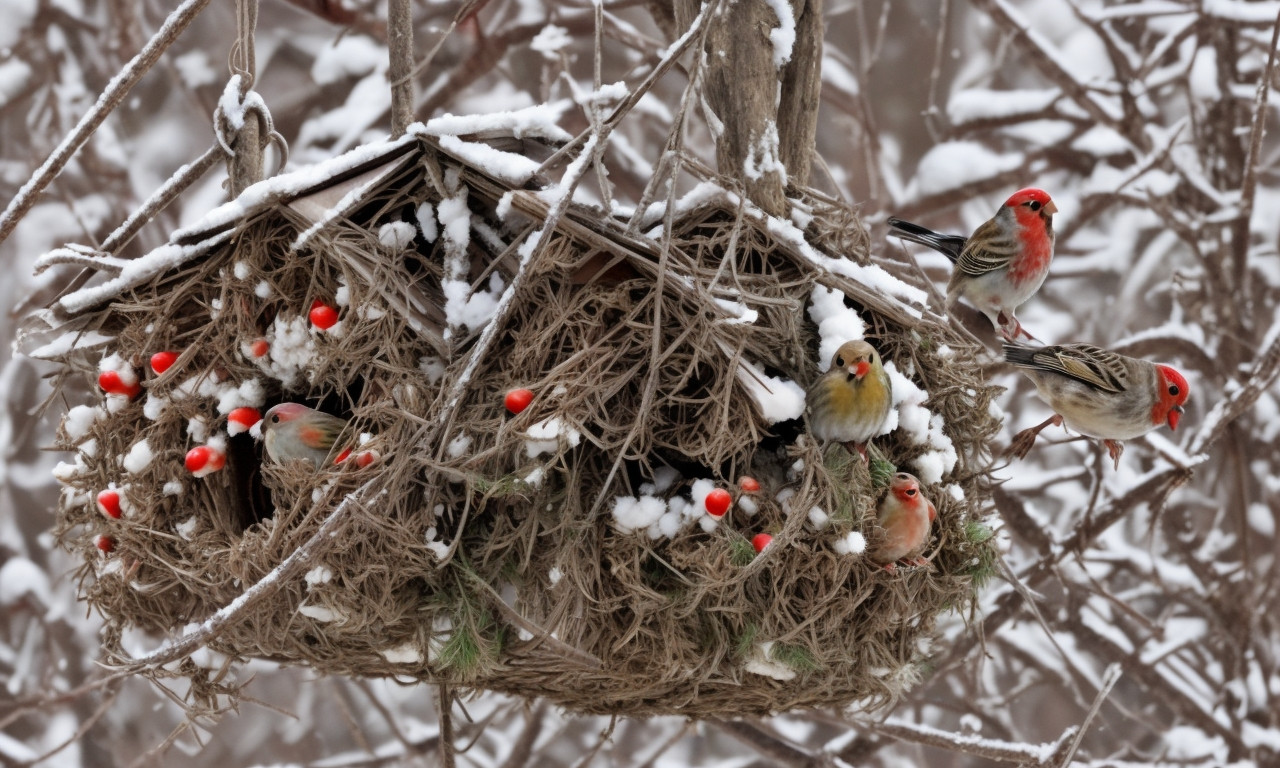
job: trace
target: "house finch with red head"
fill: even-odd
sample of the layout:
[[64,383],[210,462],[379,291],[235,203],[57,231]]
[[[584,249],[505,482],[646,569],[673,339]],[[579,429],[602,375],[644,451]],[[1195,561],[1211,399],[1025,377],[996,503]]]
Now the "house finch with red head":
[[282,462],[298,459],[306,459],[318,468],[327,464],[337,438],[347,425],[345,420],[297,403],[287,402],[276,405],[268,410],[263,419],[262,429],[266,453],[273,461]]
[[990,220],[981,225],[970,237],[940,234],[921,226],[895,218],[889,218],[890,234],[930,247],[945,255],[956,265],[946,291],[948,310],[962,296],[986,315],[1006,339],[1016,339],[1020,334],[1033,339],[1021,326],[1015,315],[1015,309],[1035,294],[1046,278],[1053,255],[1054,237],[1052,217],[1058,210],[1047,193],[1037,188],[1026,188],[1014,193]]
[[1064,425],[1084,435],[1102,440],[1117,468],[1123,447],[1120,441],[1140,436],[1164,424],[1176,429],[1190,393],[1185,377],[1171,367],[1133,358],[1086,344],[1069,344],[1040,347],[1006,342],[1004,348],[1006,360],[1018,367],[1035,383],[1039,396],[1056,412],[1050,419],[1015,436],[1008,452],[1020,459],[1030,450],[1039,432],[1049,425]]
[[893,571],[895,562],[902,561],[909,565],[926,565],[927,561],[920,556],[929,538],[932,524],[937,515],[935,507],[922,493],[918,479],[909,473],[897,473],[894,477],[888,493],[878,507],[878,522],[885,535],[878,547],[870,553],[869,558],[875,563],[884,566],[886,570]]
[[830,369],[813,383],[806,393],[806,406],[811,433],[818,441],[841,441],[851,453],[856,450],[866,461],[866,443],[881,431],[892,404],[892,389],[890,380],[875,349],[867,341],[855,340],[841,344],[832,360]]

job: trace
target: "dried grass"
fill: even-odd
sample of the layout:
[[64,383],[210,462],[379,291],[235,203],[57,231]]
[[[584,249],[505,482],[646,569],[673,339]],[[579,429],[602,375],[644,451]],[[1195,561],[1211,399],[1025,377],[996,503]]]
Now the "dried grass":
[[[929,315],[918,319],[863,285],[825,272],[772,236],[763,222],[721,203],[680,216],[667,248],[587,209],[571,208],[533,260],[517,305],[468,379],[475,334],[445,336],[442,320],[443,241],[416,240],[406,253],[380,243],[377,227],[440,200],[439,178],[465,185],[472,214],[494,236],[473,235],[469,251],[473,286],[486,284],[491,270],[510,283],[518,264],[513,248],[533,227],[502,221],[494,211],[507,188],[422,141],[423,163],[410,164],[349,218],[333,222],[298,251],[290,247],[310,222],[282,204],[249,213],[231,242],[71,320],[115,337],[108,347],[139,365],[160,348],[184,351],[169,373],[145,380],[146,391],[171,400],[157,420],[142,415],[146,394],[94,424],[95,451],[63,497],[55,533],[64,546],[86,554],[79,575],[84,597],[107,618],[106,652],[121,661],[124,627],[171,632],[227,606],[311,538],[340,502],[362,488],[335,534],[310,559],[332,577],[284,583],[220,632],[209,647],[237,658],[260,657],[302,664],[326,673],[411,679],[546,698],[573,711],[711,717],[852,704],[870,709],[891,701],[921,672],[921,646],[942,610],[964,610],[991,561],[991,542],[980,524],[989,441],[999,425],[987,408],[996,391],[982,380],[971,342]],[[943,415],[961,460],[949,479],[965,489],[964,503],[931,488],[939,513],[929,568],[889,574],[858,557],[836,554],[830,542],[854,529],[874,541],[877,488],[864,464],[798,439],[802,423],[765,423],[735,374],[740,357],[806,385],[819,374],[816,331],[805,312],[815,280],[843,290],[868,322],[874,343],[931,394],[930,409]],[[352,418],[350,437],[371,432],[382,459],[370,468],[338,467],[317,475],[296,466],[259,466],[259,448],[248,436],[232,437],[228,467],[202,480],[182,472],[191,418],[222,428],[211,396],[174,397],[189,379],[240,383],[257,376],[268,388],[267,404],[297,399]],[[675,495],[696,477],[716,477],[725,488],[749,472],[765,485],[752,518],[736,508],[710,533],[695,525],[670,540],[618,533],[610,513],[613,497],[636,494],[663,465],[680,470]],[[264,376],[242,346],[266,334],[276,316],[303,317],[315,298],[331,299],[343,283],[350,290],[341,336],[313,332],[317,364],[288,389]],[[855,215],[811,193],[810,241],[829,252],[867,263],[868,239]],[[230,689],[219,673],[188,663],[150,672],[193,679],[187,706],[213,708]],[[581,434],[581,442],[534,459],[525,452],[525,430],[553,415]],[[58,385],[69,398],[94,377],[101,349],[66,356]],[[785,682],[744,670],[763,640],[797,676]],[[111,481],[123,487],[132,507],[121,521],[105,519],[91,501]],[[755,323],[732,323],[711,297],[730,289],[761,314]],[[126,476],[117,458],[145,437],[157,455],[145,471]],[[890,462],[902,466],[921,450],[896,432],[876,442]],[[515,417],[505,413],[502,393],[518,385],[538,393],[531,407]],[[774,545],[756,557],[746,540],[761,530],[775,534]],[[814,505],[830,511],[833,523],[820,531],[805,522]],[[117,548],[105,558],[91,544],[98,532],[113,536]],[[443,561],[429,544],[428,531],[457,548]],[[422,660],[400,664],[383,654],[393,648],[414,650]],[[422,361],[444,355],[445,374],[433,382]],[[464,433],[471,446],[455,456],[445,446]],[[182,495],[164,495],[163,485],[181,478]],[[794,492],[785,508],[775,497],[785,487]],[[194,530],[184,537],[177,527],[194,516]],[[77,449],[64,431],[59,448]]]

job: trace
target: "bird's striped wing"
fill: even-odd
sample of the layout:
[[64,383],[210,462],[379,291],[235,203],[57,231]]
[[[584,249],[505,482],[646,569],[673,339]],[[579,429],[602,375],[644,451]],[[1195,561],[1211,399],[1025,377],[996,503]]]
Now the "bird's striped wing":
[[1067,344],[1042,348],[1031,355],[1032,367],[1061,374],[1099,390],[1115,393],[1125,392],[1127,388],[1127,373],[1123,357],[1117,353],[1086,344]]
[[968,240],[966,248],[962,251],[956,262],[957,271],[973,277],[978,277],[991,272],[1007,268],[1012,259],[1018,254],[1021,247],[1014,232],[1003,232],[997,220],[993,218],[980,226]]

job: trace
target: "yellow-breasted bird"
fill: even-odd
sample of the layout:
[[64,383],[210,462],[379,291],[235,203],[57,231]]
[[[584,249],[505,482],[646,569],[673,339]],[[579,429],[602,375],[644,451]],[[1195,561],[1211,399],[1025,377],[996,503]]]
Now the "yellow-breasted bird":
[[866,340],[852,340],[841,345],[832,360],[830,368],[806,392],[806,404],[810,433],[819,441],[839,441],[851,452],[856,451],[867,462],[866,445],[870,439],[879,434],[892,406],[892,385],[877,352]]

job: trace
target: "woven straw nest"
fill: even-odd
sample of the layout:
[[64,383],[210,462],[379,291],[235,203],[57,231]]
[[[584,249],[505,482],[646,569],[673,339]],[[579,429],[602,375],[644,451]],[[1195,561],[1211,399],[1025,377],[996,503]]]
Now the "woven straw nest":
[[[57,471],[65,486],[55,532],[64,546],[83,553],[82,596],[107,618],[107,658],[124,661],[123,629],[171,632],[203,621],[250,590],[254,598],[218,630],[209,647],[235,658],[269,658],[337,674],[388,676],[547,698],[575,712],[711,717],[833,705],[881,706],[916,678],[938,614],[967,606],[993,558],[989,533],[980,523],[988,441],[998,426],[970,344],[916,301],[886,294],[887,274],[869,262],[866,232],[850,212],[813,194],[797,202],[805,229],[765,219],[724,192],[694,195],[663,224],[665,209],[633,226],[572,204],[535,248],[549,209],[531,181],[491,176],[426,134],[338,158],[320,169],[263,183],[140,261],[121,262],[67,250],[45,259],[91,265],[107,275],[56,302],[38,318],[53,342],[37,353],[60,363],[57,388],[67,400],[91,393],[64,421],[57,447],[77,453]],[[956,449],[925,488],[940,512],[925,567],[888,573],[858,554],[856,532],[876,544],[875,509],[889,471],[914,469],[931,446],[905,427],[875,440],[882,458],[869,465],[805,439],[803,419],[770,421],[751,390],[806,387],[826,366],[810,313],[815,284],[842,291],[885,358],[925,393],[914,405]],[[228,435],[228,409],[302,401],[353,420],[344,441],[378,453],[372,465],[264,465],[253,434]],[[636,531],[619,526],[615,500],[648,496],[680,514]],[[140,395],[104,397],[95,385],[104,360],[139,374]],[[227,690],[227,677],[189,662],[151,672],[191,677],[193,698]],[[199,479],[184,469],[184,455],[202,443],[225,448],[226,467]],[[736,504],[717,524],[698,503],[712,485],[733,490]],[[453,278],[469,284],[474,327],[447,322],[466,315],[442,287]],[[317,299],[339,309],[340,326],[321,332],[306,321]],[[536,394],[518,416],[504,409],[504,393],[518,386]],[[95,496],[109,487],[121,495],[122,518],[98,511]],[[160,349],[180,354],[162,375],[146,363]],[[514,283],[514,298],[495,314],[489,303]],[[757,556],[749,539],[771,532],[774,544]],[[747,495],[735,483],[750,473],[763,487]],[[111,537],[110,553],[94,547],[98,536]]]

